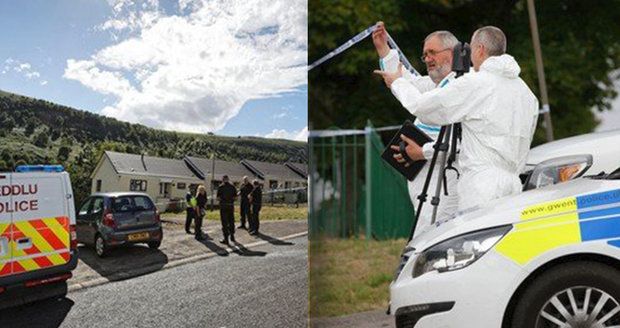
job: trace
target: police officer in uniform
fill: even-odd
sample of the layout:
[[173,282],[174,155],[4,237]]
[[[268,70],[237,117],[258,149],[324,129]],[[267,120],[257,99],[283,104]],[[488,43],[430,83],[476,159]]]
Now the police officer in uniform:
[[259,231],[259,213],[261,208],[262,202],[262,190],[260,184],[256,179],[253,182],[254,187],[250,195],[251,207],[250,225],[249,230],[251,235],[258,235]]
[[197,203],[196,198],[192,195],[191,191],[188,191],[186,195],[186,214],[185,229],[186,233],[191,234],[190,228],[192,220],[193,220],[195,216],[195,212],[194,209],[197,205]]
[[240,224],[239,229],[246,229],[245,223],[247,218],[248,224],[251,220],[250,215],[250,208],[249,195],[253,189],[252,185],[249,181],[247,176],[244,176],[242,185],[239,192],[240,200]]
[[220,206],[220,214],[223,234],[224,238],[220,242],[227,245],[229,243],[228,239],[230,236],[230,241],[235,242],[234,233],[235,226],[234,225],[234,201],[237,195],[237,190],[229,181],[229,177],[225,174],[222,180],[223,184],[218,187],[217,192],[217,196]]
[[206,212],[207,198],[206,190],[204,186],[200,185],[197,190],[196,199],[196,206],[194,210],[195,212],[195,238],[198,240],[203,240],[204,238],[202,231],[202,226],[203,218]]

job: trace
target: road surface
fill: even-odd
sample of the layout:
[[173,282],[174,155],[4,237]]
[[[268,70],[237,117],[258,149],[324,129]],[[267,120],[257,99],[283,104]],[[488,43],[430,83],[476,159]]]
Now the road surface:
[[241,247],[239,251],[228,256],[216,257],[134,278],[69,293],[65,299],[43,301],[25,306],[8,309],[0,312],[0,327],[154,327],[224,327],[228,328],[243,327],[307,327],[307,270],[307,236],[260,246],[250,250]]

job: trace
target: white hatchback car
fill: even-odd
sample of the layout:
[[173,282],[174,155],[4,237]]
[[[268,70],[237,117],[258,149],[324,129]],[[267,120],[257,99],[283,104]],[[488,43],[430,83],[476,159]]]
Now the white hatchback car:
[[617,167],[620,150],[620,130],[586,134],[558,140],[532,148],[528,154],[524,171],[520,176],[524,185],[524,190],[528,190],[573,179],[585,174],[594,175],[602,173],[609,173]]
[[[412,240],[404,251],[394,280],[391,285],[391,312],[396,316],[396,327],[477,327],[536,327],[620,327],[620,132],[611,132],[566,139],[532,149],[526,181],[530,180],[533,190],[494,201],[484,208],[473,210],[446,221],[439,221],[434,229],[429,229]],[[585,155],[585,163],[565,159]],[[585,173],[588,177],[573,179]]]

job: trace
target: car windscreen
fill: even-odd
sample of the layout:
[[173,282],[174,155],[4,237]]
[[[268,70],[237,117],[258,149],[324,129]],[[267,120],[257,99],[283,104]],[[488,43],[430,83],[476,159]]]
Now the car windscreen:
[[125,212],[146,211],[153,210],[154,206],[152,202],[148,197],[144,196],[123,196],[112,199],[112,208],[115,213]]
[[609,174],[607,178],[613,180],[620,180],[620,167],[616,169],[616,170]]

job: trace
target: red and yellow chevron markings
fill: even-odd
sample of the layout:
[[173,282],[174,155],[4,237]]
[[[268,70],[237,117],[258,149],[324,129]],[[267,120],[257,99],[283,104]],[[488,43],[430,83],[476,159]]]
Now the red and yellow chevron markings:
[[[15,222],[11,224],[6,224],[5,231],[4,236],[9,236],[9,247],[10,253],[8,257],[0,257],[0,276],[35,270],[67,263],[70,258],[69,217],[52,217]],[[24,247],[19,245],[19,241],[29,238],[30,242]]]
[[0,277],[10,274],[12,265],[10,263],[11,257],[11,253],[8,241],[12,240],[11,239],[11,235],[12,231],[10,223],[0,223],[0,247],[3,247],[0,250]]

